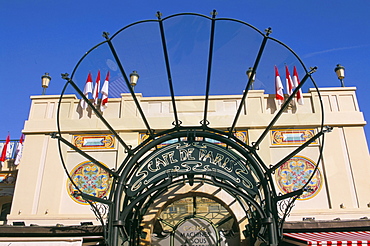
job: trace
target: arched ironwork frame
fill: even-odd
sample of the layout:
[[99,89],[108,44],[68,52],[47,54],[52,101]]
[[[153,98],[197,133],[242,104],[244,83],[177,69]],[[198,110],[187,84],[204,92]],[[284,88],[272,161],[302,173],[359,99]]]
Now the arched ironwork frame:
[[[211,17],[193,13],[180,13],[163,18],[159,11],[156,19],[136,22],[121,29],[110,37],[108,33],[103,34],[105,40],[88,51],[78,62],[71,75],[63,74],[66,84],[62,91],[58,106],[57,121],[58,133],[51,135],[59,140],[62,163],[69,178],[70,177],[63,153],[61,143],[66,145],[110,174],[114,182],[109,197],[99,198],[83,193],[71,179],[79,195],[88,201],[104,227],[106,241],[108,245],[118,245],[119,240],[133,246],[138,243],[140,223],[143,214],[156,197],[172,186],[178,185],[182,182],[205,182],[220,187],[248,205],[246,212],[254,210],[251,216],[259,223],[252,229],[253,240],[261,240],[270,245],[277,245],[281,237],[282,224],[292,208],[295,199],[303,193],[315,172],[302,188],[294,192],[278,196],[274,186],[272,175],[276,169],[316,140],[320,139],[316,170],[321,159],[323,140],[323,134],[331,130],[323,126],[324,119],[323,106],[318,88],[311,75],[317,68],[307,69],[296,53],[282,42],[270,37],[271,28],[267,28],[264,33],[245,22],[228,18],[217,18],[217,12],[213,11]],[[143,157],[153,148],[169,140],[178,139],[178,142],[195,141],[195,137],[216,140],[226,145],[226,150],[237,154],[252,171],[259,189],[258,194],[254,197],[246,190],[231,182],[210,174],[170,176],[150,185],[140,192],[131,196],[126,193]],[[257,154],[271,129],[284,127],[280,121],[284,116],[288,108],[298,107],[295,99],[298,93],[308,87],[314,88],[319,111],[314,123],[310,121],[308,125],[315,125],[316,134],[298,146],[291,153],[275,164],[267,163]],[[277,76],[272,72],[274,67],[295,67],[303,77],[293,91],[288,94],[280,107],[271,108],[272,115],[264,129],[260,129],[260,135],[250,144],[241,141],[234,136],[236,129],[241,127],[248,128],[248,121],[240,124],[242,117],[248,109],[246,103],[248,93],[257,88],[271,94],[275,93],[274,83],[268,84]],[[121,92],[131,96],[133,103],[132,113],[138,115],[138,129],[146,129],[148,138],[133,148],[118,132],[126,131],[124,123],[104,117],[104,113],[100,107],[101,101],[96,105],[83,90],[86,84],[85,80],[88,73],[97,70],[110,74],[112,80],[108,98],[121,97]],[[84,112],[89,114],[94,127],[87,127],[85,131],[96,131],[96,125],[99,131],[112,134],[118,142],[120,151],[125,152],[124,157],[108,168],[87,152],[82,151],[72,143],[68,134],[75,131],[65,116],[71,113],[63,111],[65,95],[70,93],[77,94],[80,101],[86,104],[88,108],[81,108],[80,102],[76,106],[81,118]],[[172,116],[166,129],[152,127],[151,117],[147,116],[134,87],[130,83],[128,71],[143,69],[141,87],[138,83],[137,90],[146,95],[171,97],[170,104]],[[221,128],[210,126],[218,120],[210,114],[210,102],[212,95],[240,95],[234,115],[225,117]],[[179,101],[178,96],[196,96],[203,104],[203,113],[196,125],[192,119],[178,112]],[[100,203],[107,207],[108,214],[102,213],[96,203]],[[253,68],[249,78],[242,79],[248,67]],[[163,92],[161,88],[167,88],[168,92]]]

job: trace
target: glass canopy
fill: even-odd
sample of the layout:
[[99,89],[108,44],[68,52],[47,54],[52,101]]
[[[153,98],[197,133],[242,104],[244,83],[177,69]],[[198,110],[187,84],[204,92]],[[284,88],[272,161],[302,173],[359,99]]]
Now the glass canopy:
[[[273,181],[256,176],[263,172],[268,177],[279,167],[312,143],[316,143],[326,130],[323,126],[323,109],[319,91],[311,75],[316,68],[307,69],[297,55],[286,45],[270,36],[272,31],[268,28],[263,32],[242,21],[226,18],[217,18],[215,11],[212,17],[196,14],[178,14],[163,18],[157,13],[158,19],[141,21],[127,26],[112,35],[104,33],[105,40],[88,51],[77,64],[71,75],[62,75],[68,81],[61,94],[58,112],[58,138],[82,155],[99,165],[99,156],[93,157],[73,146],[71,138],[62,136],[82,128],[84,132],[95,131],[114,135],[121,150],[127,154],[118,155],[114,170],[103,167],[111,174],[112,178],[127,183],[133,173],[124,169],[145,156],[135,157],[149,143],[155,141],[157,150],[162,145],[184,140],[181,131],[203,131],[201,140],[213,143],[224,140],[217,135],[236,143],[244,148],[240,155],[250,156],[256,162],[255,166],[250,167],[261,191],[254,201],[268,207],[266,200],[270,199],[268,192],[277,197]],[[273,129],[285,129],[292,118],[301,122],[306,122],[313,132],[292,131],[279,138],[291,138],[297,140],[290,148],[292,153],[285,156],[277,163],[271,163],[269,158],[259,154],[262,149],[261,145]],[[171,117],[161,117],[161,129],[155,129],[159,115],[149,115],[141,100],[147,97],[155,98],[159,101],[169,98]],[[208,103],[215,96],[224,96],[226,102],[229,97],[237,98],[234,110],[225,116],[211,117],[212,110]],[[131,112],[134,118],[124,118],[118,113],[106,118],[104,101],[110,102],[125,97],[130,97],[131,102],[120,106]],[[124,128],[132,119],[137,123],[137,128],[146,133],[145,140],[137,146],[130,146],[130,139],[125,139],[119,132],[136,131]],[[247,103],[249,95],[256,92],[261,93],[266,100],[262,110],[268,113],[268,117],[263,117],[260,111]],[[185,114],[178,111],[179,106],[185,97],[194,99],[187,101],[187,108],[204,108],[201,114]],[[259,129],[259,135],[249,136],[249,140],[245,142],[239,141],[235,134],[240,130]],[[316,105],[314,118],[311,113],[301,114],[299,120],[295,114],[304,103]],[[136,71],[140,77],[136,85],[130,85],[130,74]],[[76,95],[73,112],[66,110],[66,105],[71,105],[70,94]],[[314,93],[312,101],[303,102],[305,93]],[[299,189],[308,186],[315,172],[307,178]],[[117,193],[107,199],[114,203],[120,203]],[[316,164],[320,163],[321,146],[316,153]],[[172,207],[169,206],[163,216],[170,216]],[[301,194],[294,190],[291,195],[297,197]],[[166,135],[176,133],[172,139]],[[98,85],[100,93],[93,90]],[[223,142],[225,148],[232,144]],[[282,221],[286,215],[279,215]],[[245,163],[255,162],[248,159]],[[122,236],[122,242],[128,239]],[[222,126],[217,122],[222,119]]]

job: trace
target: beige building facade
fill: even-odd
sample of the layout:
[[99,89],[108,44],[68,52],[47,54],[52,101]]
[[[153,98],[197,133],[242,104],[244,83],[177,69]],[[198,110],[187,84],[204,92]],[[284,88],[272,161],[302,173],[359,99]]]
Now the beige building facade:
[[[58,145],[58,141],[49,135],[58,131],[58,123],[63,136],[84,152],[99,160],[110,169],[117,169],[127,154],[124,149],[95,114],[88,111],[78,111],[80,100],[74,95],[64,95],[58,112],[59,96],[32,96],[30,113],[24,127],[25,140],[22,161],[19,166],[11,210],[6,223],[10,225],[15,222],[24,222],[26,226],[33,224],[41,226],[68,226],[79,225],[83,222],[90,222],[95,225],[100,225],[89,205],[83,199],[73,196],[74,189],[69,180],[67,173],[75,180],[79,180],[81,185],[91,189],[89,194],[102,198],[109,196],[109,175],[102,169],[94,169],[88,160],[66,145]],[[325,143],[321,137],[309,145],[274,172],[273,177],[277,192],[283,194],[300,187],[300,182],[308,181],[302,177],[310,174],[319,162],[317,173],[310,182],[310,189],[295,201],[295,205],[286,220],[290,222],[301,221],[339,221],[354,220],[365,221],[370,215],[370,161],[368,147],[363,128],[366,123],[356,99],[356,87],[343,87],[341,88],[319,88],[324,108],[324,124],[333,128],[331,132],[325,134]],[[190,210],[202,215],[218,224],[227,215],[233,218],[231,223],[221,222],[224,227],[235,232],[224,245],[242,242],[248,236],[242,233],[248,221],[240,204],[229,194],[223,190],[205,183],[185,184],[180,187],[168,190],[152,203],[143,218],[143,244],[167,245],[166,239],[158,237],[156,224],[159,217],[175,221],[179,219],[170,215],[188,214]],[[321,107],[316,90],[311,90],[304,94],[304,105],[291,104],[260,144],[259,155],[266,163],[275,164],[319,131],[321,119]],[[264,90],[250,90],[236,128],[236,132],[241,140],[248,144],[255,142],[272,119],[279,107],[272,94],[264,94]],[[128,145],[135,147],[145,139],[146,130],[130,94],[122,94],[120,98],[110,98],[108,107],[103,113],[104,118]],[[171,97],[150,97],[137,93],[138,100],[153,129],[159,131],[167,129],[172,117]],[[212,128],[226,130],[232,121],[241,100],[241,95],[210,96],[209,103],[209,119]],[[196,126],[203,118],[203,98],[194,96],[176,97],[178,115],[184,126]],[[295,176],[294,165],[302,167],[302,176]],[[93,171],[97,180],[88,175],[88,170]],[[320,146],[324,146],[323,155],[320,157]],[[67,171],[62,167],[60,155],[63,160]]]

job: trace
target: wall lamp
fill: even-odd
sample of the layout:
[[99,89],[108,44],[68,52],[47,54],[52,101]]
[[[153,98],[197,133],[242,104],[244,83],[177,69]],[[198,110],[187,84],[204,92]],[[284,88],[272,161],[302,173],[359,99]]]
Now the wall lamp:
[[[253,71],[253,67],[249,67],[249,68],[246,72],[246,73],[248,77],[248,80],[252,75]],[[251,81],[251,90],[254,90],[254,86],[255,76],[256,75],[255,73]]]
[[41,77],[42,81],[42,86],[43,88],[42,95],[45,95],[46,89],[46,87],[47,89],[51,80],[51,76],[50,78],[49,73],[46,73]]
[[134,88],[136,85],[139,78],[139,73],[138,75],[137,71],[133,71],[130,75],[130,84],[133,90],[134,90]]
[[339,64],[338,63],[334,70],[337,76],[341,83],[341,87],[346,87],[344,86],[344,82],[343,80],[345,76],[344,74],[345,68],[346,67],[344,67]]

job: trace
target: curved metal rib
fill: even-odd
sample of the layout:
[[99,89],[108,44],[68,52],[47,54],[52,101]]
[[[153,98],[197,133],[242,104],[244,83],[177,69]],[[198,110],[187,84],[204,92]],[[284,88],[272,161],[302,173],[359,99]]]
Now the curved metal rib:
[[[129,154],[130,156],[132,153],[131,148],[126,144],[118,134],[106,120],[99,111],[95,107],[86,97],[83,92],[82,92],[74,82],[73,80],[68,77],[68,74],[62,74],[62,78],[68,81],[66,82],[72,85],[72,86],[82,98],[82,100],[83,100],[87,103],[94,113],[112,133],[117,139],[124,147]],[[59,122],[59,106],[58,109],[58,117],[57,121]],[[59,105],[61,104],[62,96],[61,96],[59,101]],[[60,134],[60,128],[58,123],[58,128]],[[63,92],[61,95],[65,94]]]
[[269,34],[272,33],[271,28],[268,28],[264,31],[266,31],[266,35],[264,35],[264,38],[262,42],[258,53],[254,64],[252,74],[249,79],[245,89],[240,103],[238,109],[231,127],[229,129],[229,135],[231,135],[234,130],[238,120],[248,93],[249,89],[251,86],[253,78],[255,74],[263,52],[267,42]]
[[144,113],[136,96],[127,76],[122,64],[114,47],[112,43],[110,37],[109,39],[108,33],[104,32],[103,35],[107,40],[108,44],[120,70],[133,99],[139,112],[142,119],[150,135],[153,135],[154,133],[153,129],[151,129]]
[[173,83],[170,66],[168,54],[167,47],[164,30],[163,24],[163,20],[161,18],[162,14],[158,11],[157,14],[157,18],[158,16],[162,44],[165,62],[168,80],[169,85],[170,89],[172,105],[173,106],[173,110],[175,121],[175,126],[178,127],[180,126],[180,122],[178,118],[177,110],[176,105],[174,93]]
[[205,127],[207,126],[207,122],[208,102],[209,96],[210,82],[212,66],[213,50],[214,41],[215,25],[215,18],[217,14],[216,10],[213,10],[212,15],[211,29],[210,38],[209,52],[208,63],[207,77],[206,86],[205,102],[204,109],[204,115],[203,119],[202,126]]

